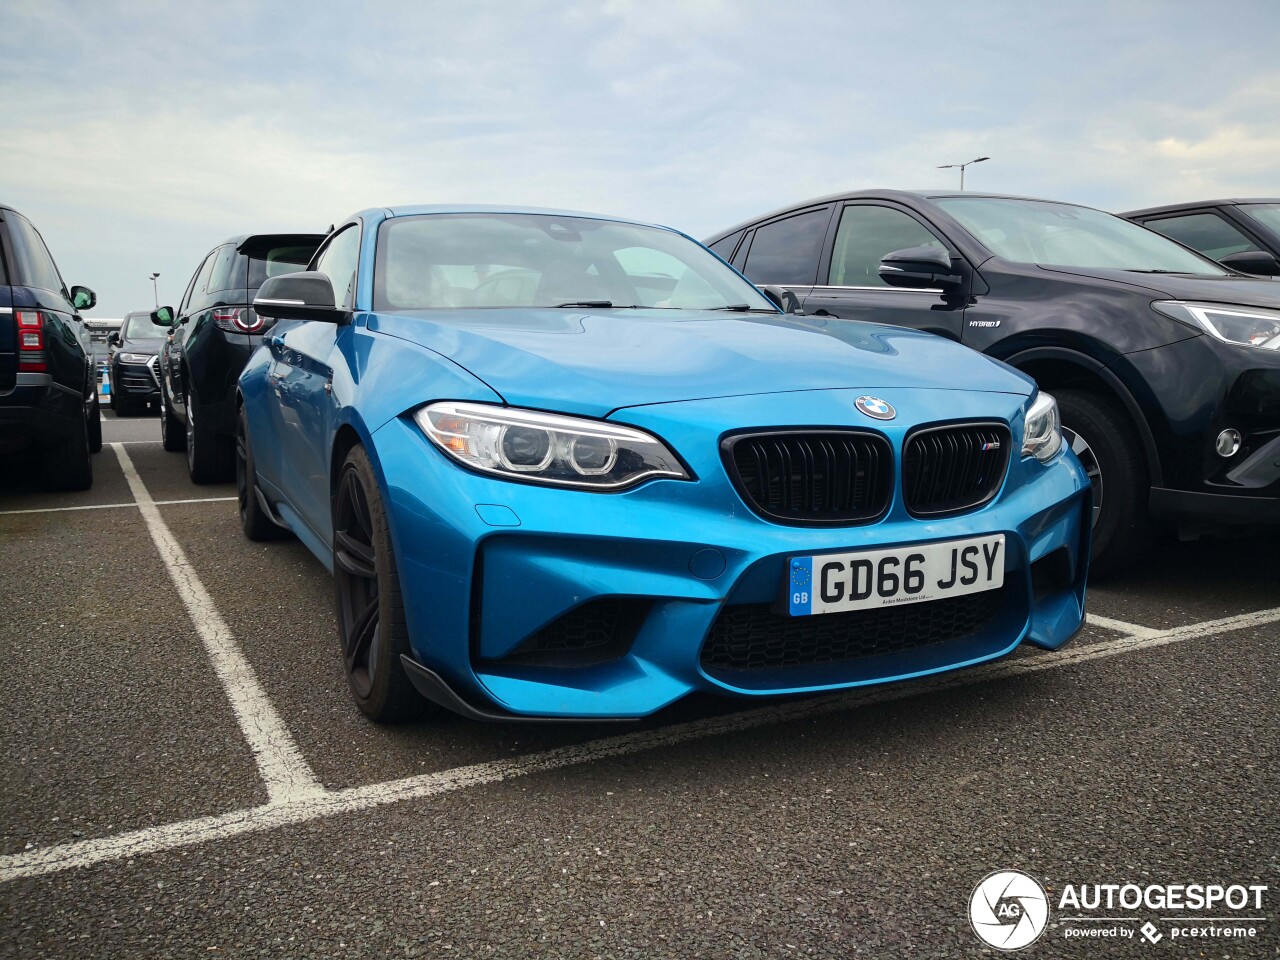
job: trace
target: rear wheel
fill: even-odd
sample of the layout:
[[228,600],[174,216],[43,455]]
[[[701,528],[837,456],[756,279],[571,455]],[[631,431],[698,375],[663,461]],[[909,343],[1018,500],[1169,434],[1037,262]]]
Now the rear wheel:
[[91,487],[93,479],[87,415],[76,418],[71,434],[53,446],[45,448],[42,452],[42,468],[48,485],[57,490],[83,490]]
[[275,523],[261,506],[256,490],[256,472],[252,450],[248,437],[247,418],[242,405],[237,413],[235,444],[236,453],[235,466],[238,506],[242,529],[246,537],[252,541],[268,541],[282,538],[287,532]]
[[1141,440],[1128,417],[1114,402],[1097,393],[1083,390],[1066,389],[1053,392],[1059,404],[1065,439],[1079,458],[1089,477],[1093,492],[1093,539],[1091,577],[1104,578],[1128,567],[1148,551],[1154,538],[1155,525],[1148,512],[1149,480]]
[[189,474],[194,483],[203,484],[223,482],[232,478],[234,471],[234,445],[226,438],[213,431],[200,415],[198,401],[194,393],[187,393],[186,398],[186,445]]
[[395,722],[431,712],[431,705],[417,694],[403,668],[400,655],[411,652],[397,569],[386,516],[371,463],[362,446],[353,447],[340,471],[333,509],[335,598],[339,632],[349,689],[359,709],[376,722]]

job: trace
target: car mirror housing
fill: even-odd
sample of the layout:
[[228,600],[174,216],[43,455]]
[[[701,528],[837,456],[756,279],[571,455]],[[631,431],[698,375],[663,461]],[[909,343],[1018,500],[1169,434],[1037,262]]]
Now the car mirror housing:
[[799,297],[792,291],[772,284],[756,286],[762,294],[783,312],[787,314],[801,314]]
[[108,336],[107,340],[108,344],[119,344],[121,341],[121,337],[119,331],[112,331]]
[[946,250],[936,246],[920,246],[891,252],[882,257],[877,273],[883,281],[891,286],[918,289],[936,288],[949,292],[953,291],[961,285],[963,278],[952,271],[951,259]]
[[88,310],[95,306],[97,301],[95,292],[91,289],[87,287],[76,285],[71,288],[71,296],[73,305],[76,310]]
[[170,306],[162,306],[150,314],[150,318],[153,323],[160,326],[171,327],[174,325],[174,309]]
[[1219,262],[1225,266],[1244,273],[1263,276],[1280,276],[1280,261],[1269,252],[1258,250],[1231,254],[1220,258]]
[[259,316],[277,319],[299,319],[343,323],[350,319],[350,311],[337,307],[332,283],[326,274],[314,270],[269,277],[261,286],[253,302],[253,307]]

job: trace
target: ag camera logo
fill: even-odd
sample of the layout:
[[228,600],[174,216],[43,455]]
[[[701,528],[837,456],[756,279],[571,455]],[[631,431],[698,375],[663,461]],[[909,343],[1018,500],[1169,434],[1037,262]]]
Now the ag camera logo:
[[1038,882],[1028,875],[1015,870],[993,872],[978,884],[970,898],[969,914],[974,933],[985,943],[1002,951],[1015,951],[1033,944],[1043,933],[1047,925],[1049,910],[1047,895]]

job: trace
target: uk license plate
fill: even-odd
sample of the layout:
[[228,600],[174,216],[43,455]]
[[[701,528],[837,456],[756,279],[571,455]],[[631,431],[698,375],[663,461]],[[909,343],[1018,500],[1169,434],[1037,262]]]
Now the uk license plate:
[[1005,560],[1005,534],[995,534],[978,537],[886,549],[795,557],[788,561],[788,606],[791,616],[816,615],[921,602],[996,589],[1003,585]]

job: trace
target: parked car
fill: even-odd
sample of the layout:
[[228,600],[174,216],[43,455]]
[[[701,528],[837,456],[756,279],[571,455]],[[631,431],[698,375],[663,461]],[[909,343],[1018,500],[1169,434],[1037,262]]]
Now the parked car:
[[1280,288],[1269,281],[1244,278],[1165,238],[1107,213],[1080,206],[1025,198],[942,192],[929,194],[885,190],[832,195],[759,217],[709,238],[710,247],[756,282],[782,285],[814,320],[839,326],[845,319],[870,320],[931,331],[987,353],[1032,376],[1058,399],[1065,432],[1092,479],[1094,504],[1093,569],[1101,575],[1134,564],[1152,542],[1157,518],[1173,518],[1187,537],[1220,527],[1251,528],[1280,523]]
[[163,446],[168,451],[186,451],[189,473],[192,481],[203,484],[231,479],[234,466],[235,393],[237,377],[271,323],[258,315],[250,305],[259,286],[271,276],[304,268],[324,236],[320,234],[260,234],[235,237],[212,249],[197,268],[176,311],[167,305],[152,313],[152,321],[173,331],[160,350],[160,411]]
[[1172,239],[1240,272],[1262,276],[1280,276],[1280,199],[1229,199],[1168,205],[1131,211],[1119,215]]
[[268,279],[253,302],[258,314],[279,320],[241,375],[237,475],[240,521],[250,540],[291,529],[334,574],[337,616],[349,688],[360,709],[378,721],[403,716],[428,701],[472,717],[638,718],[697,690],[761,697],[898,680],[1001,657],[1022,642],[1055,649],[1075,634],[1082,618],[1089,532],[1089,480],[1060,437],[1055,402],[1023,374],[940,338],[867,324],[828,324],[786,315],[699,244],[670,229],[587,215],[495,208],[406,207],[363,211],[341,224],[304,272]]
[[151,311],[135,311],[127,314],[119,331],[110,333],[107,338],[110,345],[109,358],[110,407],[119,415],[127,415],[154,404],[158,406],[160,397],[158,366],[159,353],[170,328],[151,320]]
[[39,459],[47,484],[56,489],[86,489],[92,485],[92,454],[100,450],[102,442],[100,413],[91,340],[80,313],[96,304],[96,295],[88,287],[74,286],[68,290],[37,228],[12,207],[0,205],[0,454],[26,450]]

